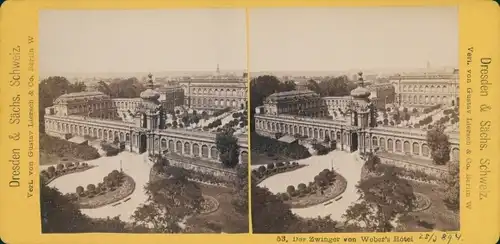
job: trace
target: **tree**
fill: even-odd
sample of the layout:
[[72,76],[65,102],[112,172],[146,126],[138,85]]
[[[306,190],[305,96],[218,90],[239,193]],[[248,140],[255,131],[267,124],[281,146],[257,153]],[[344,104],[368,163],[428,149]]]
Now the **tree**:
[[325,135],[324,139],[324,143],[329,143],[330,142],[330,138],[329,135]]
[[268,189],[259,187],[252,183],[252,223],[254,233],[286,233],[290,227],[296,220],[296,216],[291,211],[289,206],[283,203],[283,201],[269,191]]
[[74,205],[71,201],[55,188],[49,187],[41,183],[40,188],[41,213],[42,223],[42,233],[64,233],[81,232],[85,227],[87,223],[85,218],[76,205]]
[[339,232],[339,228],[336,228],[337,222],[332,221],[330,217],[310,219],[302,219],[291,212],[290,206],[284,203],[283,200],[276,195],[272,193],[266,188],[262,188],[251,182],[252,186],[252,211],[253,233],[322,233]]
[[459,175],[460,166],[459,161],[454,161],[449,163],[448,168],[448,172],[446,178],[444,179],[445,187],[445,201],[448,207],[453,210],[457,212],[459,211],[460,199],[460,184]]
[[318,82],[312,79],[311,79],[307,81],[307,85],[306,86],[309,90],[313,91],[318,94],[321,94],[321,89]]
[[235,196],[232,201],[234,207],[237,212],[246,216],[248,215],[248,164],[238,164],[236,171],[237,172],[234,191],[235,191],[233,195]]
[[[292,86],[284,85],[274,76],[267,75],[263,75],[252,79],[250,83],[250,118],[253,122],[253,117],[255,113],[255,108],[262,105],[265,98],[272,94],[276,92],[281,92],[293,90]],[[255,128],[253,123],[250,123],[250,131],[254,131]]]
[[447,163],[450,159],[450,155],[451,149],[448,135],[444,133],[445,127],[442,123],[436,123],[436,125],[431,129],[427,131],[427,142],[429,147],[431,151],[431,156],[435,164],[439,165],[443,165]]
[[[160,233],[178,233],[182,230],[178,223],[186,217],[197,213],[201,207],[201,203],[203,200],[202,194],[198,184],[187,180],[182,170],[175,170],[170,177],[150,182],[146,185],[145,189],[148,199],[145,204],[143,204],[137,208],[132,217],[136,225],[141,226],[153,226],[154,231]],[[175,167],[168,168],[174,170]]]
[[59,76],[52,76],[42,80],[39,85],[39,127],[42,132],[44,131],[44,122],[45,108],[49,107],[53,105],[54,100],[65,93],[78,92],[85,91],[86,87],[82,82],[78,82],[72,85],[65,77]]
[[239,162],[239,147],[237,138],[233,135],[232,131],[226,130],[216,135],[216,146],[219,153],[219,157],[222,163],[225,167],[232,168],[236,166]]
[[114,79],[107,83],[103,81],[99,82],[98,90],[114,98],[132,98],[139,97],[141,92],[145,90],[145,88],[139,80],[135,77],[131,77],[126,79]]
[[288,80],[286,81],[282,83],[281,82],[280,89],[278,90],[283,91],[289,91],[294,90],[296,89],[296,85],[294,81],[290,80]]
[[76,193],[80,196],[83,194],[84,190],[85,189],[81,186],[78,186],[76,189]]
[[381,164],[381,162],[380,158],[376,155],[372,154],[374,153],[369,153],[367,159],[367,161],[365,163],[367,169],[373,172],[375,170],[377,166]]
[[357,187],[360,195],[361,202],[355,204],[349,207],[344,216],[347,225],[350,222],[364,223],[367,229],[373,232],[388,232],[392,231],[394,227],[391,223],[400,214],[405,215],[413,209],[416,199],[411,185],[407,180],[397,177],[393,167],[388,167],[382,176],[374,177],[369,178],[359,183]]

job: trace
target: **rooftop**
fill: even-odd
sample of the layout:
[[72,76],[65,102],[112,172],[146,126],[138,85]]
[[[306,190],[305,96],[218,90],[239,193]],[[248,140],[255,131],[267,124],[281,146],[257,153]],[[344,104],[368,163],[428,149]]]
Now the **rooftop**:
[[65,102],[70,101],[75,101],[87,99],[99,99],[110,98],[109,96],[101,92],[97,91],[85,91],[83,92],[77,92],[64,94],[58,97],[54,102],[55,103]]

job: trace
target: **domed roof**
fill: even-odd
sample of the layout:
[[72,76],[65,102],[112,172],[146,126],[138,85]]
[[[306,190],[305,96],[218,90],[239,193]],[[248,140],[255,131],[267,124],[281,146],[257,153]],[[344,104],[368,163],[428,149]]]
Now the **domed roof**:
[[158,91],[154,90],[153,80],[152,78],[152,74],[149,74],[148,77],[148,89],[144,90],[146,91],[141,92],[140,96],[142,99],[149,100],[158,100],[160,96],[160,94]]
[[157,91],[150,89],[144,90],[146,91],[141,92],[140,97],[143,99],[151,100],[155,100],[159,99],[160,95]]
[[351,91],[351,96],[355,98],[359,98],[364,99],[368,98],[371,94],[371,92],[366,88],[364,86],[363,72],[358,72],[358,77],[359,75],[358,81],[360,85],[358,87]]
[[351,93],[350,93],[352,97],[357,98],[368,98],[370,96],[371,92],[367,89],[363,87],[358,87],[353,90],[352,89]]

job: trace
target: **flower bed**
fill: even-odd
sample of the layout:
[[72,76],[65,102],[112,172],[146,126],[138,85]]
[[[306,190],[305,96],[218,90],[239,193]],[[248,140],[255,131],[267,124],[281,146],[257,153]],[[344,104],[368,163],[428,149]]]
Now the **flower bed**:
[[82,160],[91,160],[99,158],[100,156],[98,152],[94,147],[87,145],[82,145],[78,144],[62,139],[55,137],[42,133],[41,132],[39,140],[39,150],[50,155],[57,155],[60,157],[70,157],[78,158]]
[[311,156],[307,148],[299,144],[294,143],[290,144],[283,142],[279,141],[276,139],[265,137],[256,133],[252,133],[250,139],[251,139],[252,151],[262,154],[269,154],[285,156],[285,157],[293,159],[302,159],[307,158]]
[[204,195],[203,196],[203,200],[201,204],[201,208],[200,213],[203,214],[207,214],[212,213],[218,210],[219,206],[219,202],[214,198],[210,196]]
[[86,191],[81,186],[77,187],[77,192],[73,193],[71,197],[80,208],[85,209],[97,208],[103,206],[115,203],[121,200],[126,198],[132,194],[135,189],[135,181],[129,176],[116,170],[115,170],[108,175],[109,176],[104,177],[103,182],[97,185],[89,184]]
[[424,210],[428,209],[431,205],[431,201],[426,195],[419,193],[415,192],[414,194],[416,198],[415,205],[413,211],[414,212],[424,211]]
[[[318,187],[311,182],[310,181],[309,186],[301,190],[301,188],[299,183],[298,195],[290,197],[290,193],[281,193],[280,196],[284,202],[284,203],[288,204],[293,208],[304,208],[320,204],[336,198],[342,194],[343,194],[347,186],[347,182],[345,178],[339,174],[335,174],[335,181],[331,182],[327,186],[323,188]],[[288,199],[284,196],[284,195],[288,195]],[[321,190],[323,192],[321,195]]]
[[283,163],[271,163],[267,164],[267,166],[262,165],[257,169],[252,170],[252,175],[253,181],[257,184],[261,183],[261,182],[270,177],[277,174],[293,171],[303,167],[305,167],[305,165],[298,164],[297,162],[289,163],[291,162],[287,162]]
[[81,164],[78,162],[74,163],[67,163],[64,165],[59,163],[56,167],[52,166],[48,167],[47,170],[43,170],[40,172],[40,176],[45,185],[46,185],[58,178],[63,176],[65,175],[82,172],[90,169],[96,167],[95,165],[89,165],[85,162]]
[[381,176],[385,171],[389,167],[393,167],[396,174],[401,178],[418,182],[431,184],[438,185],[440,184],[440,179],[432,175],[430,175],[422,171],[418,170],[410,170],[403,168],[385,164],[379,164],[375,166],[373,171],[370,171],[364,164],[361,171],[361,178],[364,179],[374,176]]
[[[207,174],[197,171],[183,168],[183,172],[184,171],[188,173],[187,179],[191,181],[203,184],[220,187],[229,187],[232,183],[220,178],[213,175]],[[150,171],[150,180],[154,181],[155,180],[161,178],[161,174],[156,171],[154,167],[152,167]],[[175,166],[167,166],[170,167],[177,167]]]

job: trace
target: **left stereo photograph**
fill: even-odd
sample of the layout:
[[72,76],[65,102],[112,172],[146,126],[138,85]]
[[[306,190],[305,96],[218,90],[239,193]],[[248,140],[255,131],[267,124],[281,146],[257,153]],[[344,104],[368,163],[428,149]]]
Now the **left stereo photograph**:
[[96,232],[131,233],[249,233],[248,203],[247,62],[245,9],[177,9],[173,10],[46,10],[39,13],[39,64],[40,72],[39,95],[40,195],[42,233],[75,233]]

